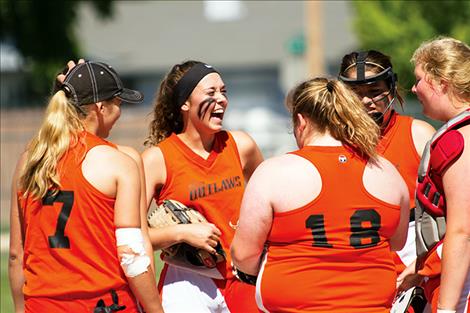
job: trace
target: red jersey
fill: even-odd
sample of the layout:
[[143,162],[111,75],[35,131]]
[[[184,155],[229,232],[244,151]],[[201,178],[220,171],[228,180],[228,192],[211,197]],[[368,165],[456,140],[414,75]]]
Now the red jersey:
[[218,263],[218,268],[224,278],[233,278],[229,253],[230,247],[238,220],[242,197],[245,185],[241,162],[236,144],[231,134],[225,131],[220,131],[215,137],[213,149],[206,160],[194,152],[174,134],[164,140],[158,145],[164,155],[167,176],[166,181],[159,195],[155,195],[156,202],[160,204],[166,199],[174,199],[201,212],[209,222],[217,226],[221,232],[221,244],[228,257],[226,262]]
[[21,210],[24,217],[23,230],[25,234],[24,247],[24,266],[25,284],[23,290],[26,297],[45,297],[61,299],[90,298],[107,293],[112,289],[121,289],[127,286],[127,281],[121,268],[117,255],[114,219],[114,207],[115,199],[105,195],[89,183],[83,175],[81,165],[88,151],[96,146],[105,145],[115,147],[115,145],[87,132],[81,132],[77,143],[72,145],[61,159],[57,167],[60,180],[61,188],[56,196],[49,195],[37,201],[30,196],[24,198],[19,195]]
[[307,312],[382,313],[389,312],[395,294],[396,274],[390,251],[389,240],[398,226],[401,207],[384,202],[368,193],[363,185],[362,180],[366,162],[343,147],[319,147],[307,146],[293,153],[310,161],[318,170],[322,179],[322,189],[318,197],[302,207],[286,212],[274,214],[272,226],[268,239],[268,250],[258,278],[257,299],[259,308],[272,312]]
[[420,157],[415,147],[412,136],[412,126],[413,118],[406,116],[402,116],[394,112],[386,129],[384,130],[382,138],[377,148],[378,153],[382,155],[388,160],[393,163],[405,181],[409,191],[410,201],[410,209],[415,208],[415,198],[417,175],[420,161]]

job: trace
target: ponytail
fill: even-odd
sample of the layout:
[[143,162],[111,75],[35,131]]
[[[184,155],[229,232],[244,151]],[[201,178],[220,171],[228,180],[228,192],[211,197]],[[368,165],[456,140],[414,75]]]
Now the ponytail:
[[57,190],[60,186],[60,182],[57,171],[57,164],[69,147],[71,142],[77,142],[77,136],[78,132],[83,131],[84,127],[80,119],[83,110],[78,111],[76,107],[69,102],[63,91],[59,91],[52,96],[49,102],[43,122],[37,134],[29,144],[25,165],[20,174],[19,186],[24,195],[29,194],[38,199],[43,198],[49,189]]
[[366,112],[363,105],[355,93],[341,82],[337,80],[329,80],[325,78],[316,78],[302,83],[291,92],[287,104],[288,108],[292,114],[294,121],[298,113],[303,115],[314,123],[322,134],[328,131],[332,137],[355,150],[358,154],[365,158],[374,160],[377,156],[376,147],[379,141],[380,131],[379,127]]

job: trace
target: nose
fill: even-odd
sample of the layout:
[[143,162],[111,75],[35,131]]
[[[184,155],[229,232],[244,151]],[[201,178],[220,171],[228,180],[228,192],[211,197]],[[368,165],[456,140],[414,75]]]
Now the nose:
[[364,105],[368,108],[375,106],[375,104],[372,100],[372,99],[366,96],[362,97],[362,100],[361,100]]
[[219,92],[215,94],[214,97],[217,102],[217,103],[222,104],[220,103],[224,104],[227,103],[227,98],[225,94],[221,92]]
[[416,85],[415,83],[412,87],[411,91],[415,94],[416,94]]

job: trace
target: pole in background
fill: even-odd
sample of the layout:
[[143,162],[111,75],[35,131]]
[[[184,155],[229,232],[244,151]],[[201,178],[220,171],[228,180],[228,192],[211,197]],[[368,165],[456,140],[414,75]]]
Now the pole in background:
[[305,23],[306,45],[306,59],[308,75],[309,77],[324,76],[326,72],[325,68],[323,36],[323,5],[322,1],[305,1],[305,14],[304,18]]

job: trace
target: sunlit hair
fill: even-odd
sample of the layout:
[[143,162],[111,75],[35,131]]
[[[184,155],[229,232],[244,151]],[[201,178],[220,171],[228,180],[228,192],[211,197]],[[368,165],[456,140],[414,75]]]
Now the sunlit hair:
[[59,91],[51,97],[48,105],[43,122],[36,136],[33,138],[28,147],[25,165],[20,173],[19,186],[25,196],[27,194],[37,199],[44,197],[49,189],[58,191],[60,184],[57,168],[58,162],[67,150],[72,142],[77,142],[77,134],[84,129],[80,116],[86,114],[82,107],[83,113],[77,110],[75,106],[70,103],[63,91]]
[[448,37],[438,37],[436,39],[422,43],[418,49],[414,53],[411,60],[416,66],[421,65],[424,72],[429,75],[432,80],[438,81],[445,81],[450,87],[451,94],[459,100],[470,101],[470,47],[464,42]]
[[149,126],[149,134],[144,143],[147,146],[154,146],[168,137],[173,133],[181,133],[183,129],[183,119],[180,108],[174,105],[174,96],[175,86],[180,79],[195,65],[202,62],[190,60],[183,63],[174,65],[173,67],[161,83],[158,92],[154,101],[153,118]]
[[316,131],[322,134],[328,131],[335,139],[340,141],[357,152],[363,157],[375,160],[377,155],[375,146],[379,143],[380,128],[366,112],[362,103],[355,93],[341,82],[337,80],[329,80],[325,78],[315,78],[304,82],[293,89],[289,94],[286,101],[286,105],[292,116],[294,126],[297,121],[297,114],[301,114],[310,121],[314,123]]
[[[367,56],[365,60],[365,71],[370,71],[375,74],[377,74],[383,71],[388,67],[393,68],[390,57],[378,51],[374,50],[369,50]],[[352,77],[352,72],[357,69],[353,65],[357,62],[358,52],[352,52],[344,56],[340,68],[340,75]],[[396,82],[396,97],[399,102],[401,107],[403,108],[404,101],[402,95],[402,88]]]

